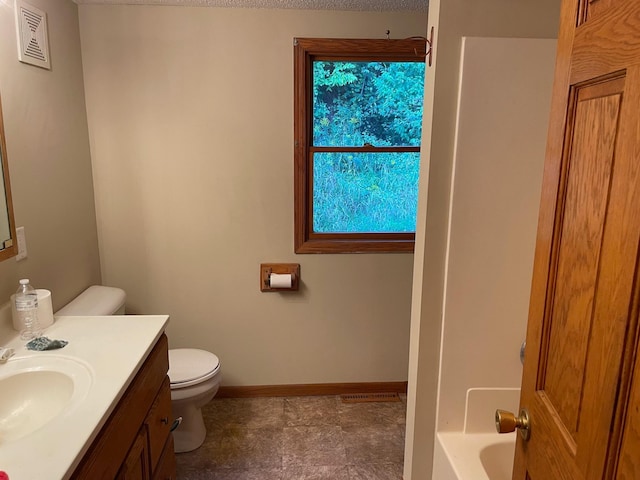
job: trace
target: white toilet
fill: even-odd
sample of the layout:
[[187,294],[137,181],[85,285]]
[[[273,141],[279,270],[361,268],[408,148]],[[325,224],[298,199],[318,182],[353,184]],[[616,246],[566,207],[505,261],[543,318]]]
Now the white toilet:
[[[173,417],[178,418],[182,417],[182,423],[173,431],[175,452],[188,452],[196,449],[204,442],[206,431],[202,416],[201,408],[213,399],[218,390],[221,379],[220,363],[217,356],[207,351],[195,349],[170,349],[169,354],[169,372]],[[126,295],[122,289],[103,286],[91,286],[64,307],[55,313],[56,316],[82,316],[123,315]]]

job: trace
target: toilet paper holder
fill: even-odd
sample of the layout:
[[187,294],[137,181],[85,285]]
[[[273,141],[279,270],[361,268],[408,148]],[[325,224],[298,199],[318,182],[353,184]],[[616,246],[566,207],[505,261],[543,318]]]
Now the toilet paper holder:
[[[300,264],[294,263],[264,263],[260,265],[260,291],[265,292],[292,291],[299,291],[300,268]],[[290,287],[271,287],[271,274],[286,275],[291,275],[291,282]]]

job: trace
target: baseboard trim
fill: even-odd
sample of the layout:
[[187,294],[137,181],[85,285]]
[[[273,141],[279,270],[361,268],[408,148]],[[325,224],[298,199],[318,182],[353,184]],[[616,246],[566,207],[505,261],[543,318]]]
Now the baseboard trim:
[[241,386],[221,386],[216,394],[216,398],[237,398],[260,397],[301,396],[335,395],[365,393],[406,393],[408,382],[378,382],[354,383],[299,384],[277,385]]

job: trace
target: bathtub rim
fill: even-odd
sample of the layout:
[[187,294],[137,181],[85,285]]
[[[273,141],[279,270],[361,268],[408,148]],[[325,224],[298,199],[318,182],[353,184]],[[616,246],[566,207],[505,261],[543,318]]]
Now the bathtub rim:
[[[480,453],[483,448],[493,445],[500,444],[512,444],[515,451],[516,432],[506,434],[488,433],[441,432],[436,433],[437,440],[441,447],[452,470],[459,480],[494,480],[489,477],[481,460]],[[511,457],[511,469],[512,465],[513,457]]]

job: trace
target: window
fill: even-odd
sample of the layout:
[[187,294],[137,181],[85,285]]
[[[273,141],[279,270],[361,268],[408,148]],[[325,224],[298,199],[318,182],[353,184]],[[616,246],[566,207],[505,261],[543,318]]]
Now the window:
[[425,66],[424,61],[425,39],[389,40],[297,39],[294,49],[295,211],[295,253],[406,252],[412,252],[414,248]]

